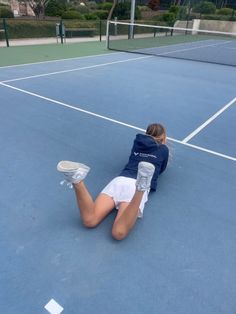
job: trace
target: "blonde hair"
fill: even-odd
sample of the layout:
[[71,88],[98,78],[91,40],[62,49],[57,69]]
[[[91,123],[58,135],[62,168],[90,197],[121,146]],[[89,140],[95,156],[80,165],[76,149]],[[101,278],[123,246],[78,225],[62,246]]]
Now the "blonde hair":
[[165,143],[166,141],[166,130],[164,126],[160,124],[156,123],[152,123],[154,124],[151,124],[147,127],[146,134],[153,137],[155,140],[161,143]]

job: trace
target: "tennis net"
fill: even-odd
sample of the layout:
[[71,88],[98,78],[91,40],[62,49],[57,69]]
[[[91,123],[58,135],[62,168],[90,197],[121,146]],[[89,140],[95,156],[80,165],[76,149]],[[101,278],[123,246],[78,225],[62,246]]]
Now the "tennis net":
[[107,48],[112,50],[145,54],[163,57],[182,59],[219,64],[231,66],[236,66],[236,33],[228,32],[221,32],[186,28],[182,28],[139,24],[113,21],[109,21],[107,25]]

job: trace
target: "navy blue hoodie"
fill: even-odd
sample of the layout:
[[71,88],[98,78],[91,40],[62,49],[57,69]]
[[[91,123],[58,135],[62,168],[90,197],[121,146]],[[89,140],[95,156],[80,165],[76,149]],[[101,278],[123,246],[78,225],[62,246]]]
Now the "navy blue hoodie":
[[130,156],[128,162],[122,171],[120,176],[130,177],[136,179],[137,175],[138,168],[138,164],[140,161],[144,161],[152,163],[155,167],[155,171],[152,179],[151,186],[151,190],[156,190],[157,186],[157,179],[160,173],[164,171],[167,165],[169,153],[168,147],[166,145],[162,144],[156,142],[153,137],[145,134],[137,134],[135,139],[133,145]]

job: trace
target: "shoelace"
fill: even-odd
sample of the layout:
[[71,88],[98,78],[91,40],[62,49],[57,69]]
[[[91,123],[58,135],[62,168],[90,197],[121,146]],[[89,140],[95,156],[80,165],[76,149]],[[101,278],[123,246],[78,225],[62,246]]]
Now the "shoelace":
[[79,178],[77,177],[83,176],[83,171],[82,169],[80,173],[75,173],[72,177],[71,174],[65,174],[66,179],[63,180],[59,183],[62,185],[66,184],[70,189],[73,189],[73,185],[70,180],[72,179],[70,178],[75,179]]
[[60,183],[60,185],[64,185],[65,183],[71,190],[73,188],[73,184],[67,180],[62,180]]
[[139,182],[140,187],[143,188],[147,188],[148,178],[144,176],[141,176]]

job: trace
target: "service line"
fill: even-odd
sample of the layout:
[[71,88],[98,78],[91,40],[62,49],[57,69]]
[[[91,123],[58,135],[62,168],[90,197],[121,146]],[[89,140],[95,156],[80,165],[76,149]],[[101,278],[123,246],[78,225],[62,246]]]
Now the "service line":
[[68,73],[73,72],[90,69],[107,66],[117,64],[124,63],[132,61],[134,61],[142,59],[153,58],[153,56],[141,56],[143,57],[138,57],[121,60],[109,62],[98,64],[93,65],[89,66],[79,67],[67,70],[64,70],[52,72],[41,74],[33,75],[25,77],[18,78],[7,80],[2,81],[1,83],[6,83],[24,80],[36,78],[43,77],[60,74]]
[[[136,126],[131,125],[118,120],[114,119],[85,110],[81,108],[77,107],[46,97],[42,96],[38,94],[27,91],[4,83],[0,82],[0,86],[1,85],[6,87],[34,97],[36,97],[55,104],[74,110],[82,112],[95,117],[109,121],[113,123],[121,125],[130,128],[143,132],[145,132],[145,129],[140,128]],[[234,161],[236,161],[236,158],[234,157],[223,154],[197,146],[198,145],[193,145],[186,142],[186,143],[182,141],[172,138],[168,137],[168,140],[174,142],[202,151],[220,157]]]

